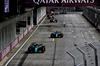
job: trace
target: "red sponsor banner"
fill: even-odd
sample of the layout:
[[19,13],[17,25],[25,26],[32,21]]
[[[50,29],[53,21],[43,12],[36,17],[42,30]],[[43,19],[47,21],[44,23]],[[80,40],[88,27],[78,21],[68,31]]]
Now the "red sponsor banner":
[[24,36],[28,33],[27,28],[24,32]]
[[1,60],[11,51],[11,47],[10,46],[11,44],[7,46],[1,53]]
[[62,6],[60,7],[64,6],[62,7],[75,6],[99,6],[100,4],[100,0],[25,0],[27,1],[23,1],[25,2],[25,6],[29,7],[36,6],[36,5],[39,6],[46,6],[44,7],[51,6]]
[[1,58],[2,54],[1,56],[1,51],[0,54],[0,63],[2,59]]
[[20,36],[19,34],[19,42],[23,37],[23,32]]
[[18,43],[18,38],[16,38],[11,44],[11,49],[13,49]]
[[12,42],[4,49],[0,52],[0,63],[4,57],[18,44],[18,38],[17,38]]
[[28,29],[29,32],[31,30],[31,26],[29,26]]
[[18,38],[16,39],[12,42],[4,49],[0,52],[0,63],[4,57],[18,44]]

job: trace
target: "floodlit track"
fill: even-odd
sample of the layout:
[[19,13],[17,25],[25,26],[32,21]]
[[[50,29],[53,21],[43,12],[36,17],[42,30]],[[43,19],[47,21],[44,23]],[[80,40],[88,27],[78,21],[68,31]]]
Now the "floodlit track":
[[[98,33],[88,21],[87,23],[87,20],[79,13],[80,14],[76,13],[78,14],[73,13],[72,15],[71,13],[67,14],[55,15],[55,18],[59,19],[57,23],[51,23],[50,24],[49,19],[46,19],[43,23],[38,29],[26,43],[25,45],[13,59],[8,65],[9,66],[74,66],[73,59],[66,53],[67,51],[73,53],[77,58],[77,62],[75,63],[79,64],[83,62],[81,58],[82,58],[81,52],[80,54],[77,50],[76,52],[76,46],[79,47],[84,47],[85,45],[84,41],[85,42],[90,43],[94,42],[98,42],[100,38],[100,36],[99,31]],[[42,44],[46,46],[46,51],[43,53],[27,53],[27,50],[29,46],[32,42],[36,42]],[[56,39],[50,38],[50,34],[54,31],[55,31],[58,30],[62,32],[63,34],[64,32],[64,37],[62,38],[58,38]],[[93,61],[92,61],[87,64],[90,66],[95,66],[94,64],[90,65],[89,63],[95,62]],[[66,26],[67,27],[63,27],[63,23],[65,20]],[[56,45],[55,43],[56,40]],[[80,65],[83,66],[85,65]]]

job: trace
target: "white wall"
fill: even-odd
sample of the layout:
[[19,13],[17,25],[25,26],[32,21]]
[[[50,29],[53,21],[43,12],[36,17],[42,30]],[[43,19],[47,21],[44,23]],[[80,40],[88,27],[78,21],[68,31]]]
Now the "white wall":
[[[22,17],[24,18],[17,20],[19,19],[14,20],[13,23],[10,24],[6,26],[1,29],[0,30],[0,51],[1,51],[15,39],[26,30],[27,27],[28,28],[32,23],[33,25],[33,12],[31,10],[30,14],[29,14],[25,16]],[[19,35],[16,34],[16,25],[17,21],[22,21],[20,20],[25,20],[27,23],[27,25],[26,28],[25,28],[21,27],[20,30],[21,31]],[[30,16],[31,17],[31,21],[30,25],[28,25],[27,17]],[[9,21],[8,20],[8,22],[9,22]]]
[[37,9],[37,22],[41,17],[41,15],[42,17],[45,12],[46,14],[46,7],[41,7]]
[[15,27],[15,23],[11,24],[7,26],[0,30],[0,51],[4,49],[5,47],[6,46],[12,42],[15,37],[15,33],[16,35],[15,30],[16,30]]

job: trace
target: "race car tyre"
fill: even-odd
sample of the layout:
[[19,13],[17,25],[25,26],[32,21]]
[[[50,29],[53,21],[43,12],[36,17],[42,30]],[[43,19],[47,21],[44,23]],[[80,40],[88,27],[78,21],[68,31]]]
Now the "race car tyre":
[[28,47],[28,52],[35,52],[35,49],[34,49],[30,47],[29,49]]
[[45,46],[43,46],[42,48],[42,52],[43,54],[45,50]]
[[59,39],[61,36],[58,36]]
[[28,49],[28,51],[29,53],[32,49],[30,46]]
[[57,37],[61,38],[63,37],[63,36],[62,34]]
[[49,21],[52,22],[52,20]]
[[64,35],[61,35],[61,39],[63,36]]
[[55,20],[56,22],[58,21],[56,20]]
[[50,19],[50,17],[47,18]]
[[55,35],[51,34],[51,38],[54,38],[54,36]]
[[58,36],[58,38],[61,38],[61,36]]

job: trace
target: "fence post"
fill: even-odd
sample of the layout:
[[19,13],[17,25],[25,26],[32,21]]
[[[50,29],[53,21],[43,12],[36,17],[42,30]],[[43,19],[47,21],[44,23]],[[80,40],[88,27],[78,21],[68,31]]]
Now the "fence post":
[[73,59],[74,61],[74,66],[76,66],[75,58],[71,53],[67,52]]
[[79,48],[77,48],[83,55],[84,66],[87,66],[87,62],[85,56],[85,52],[83,51]]
[[97,50],[91,43],[87,45],[89,45],[94,51],[95,61],[95,66],[98,66],[98,61]]

